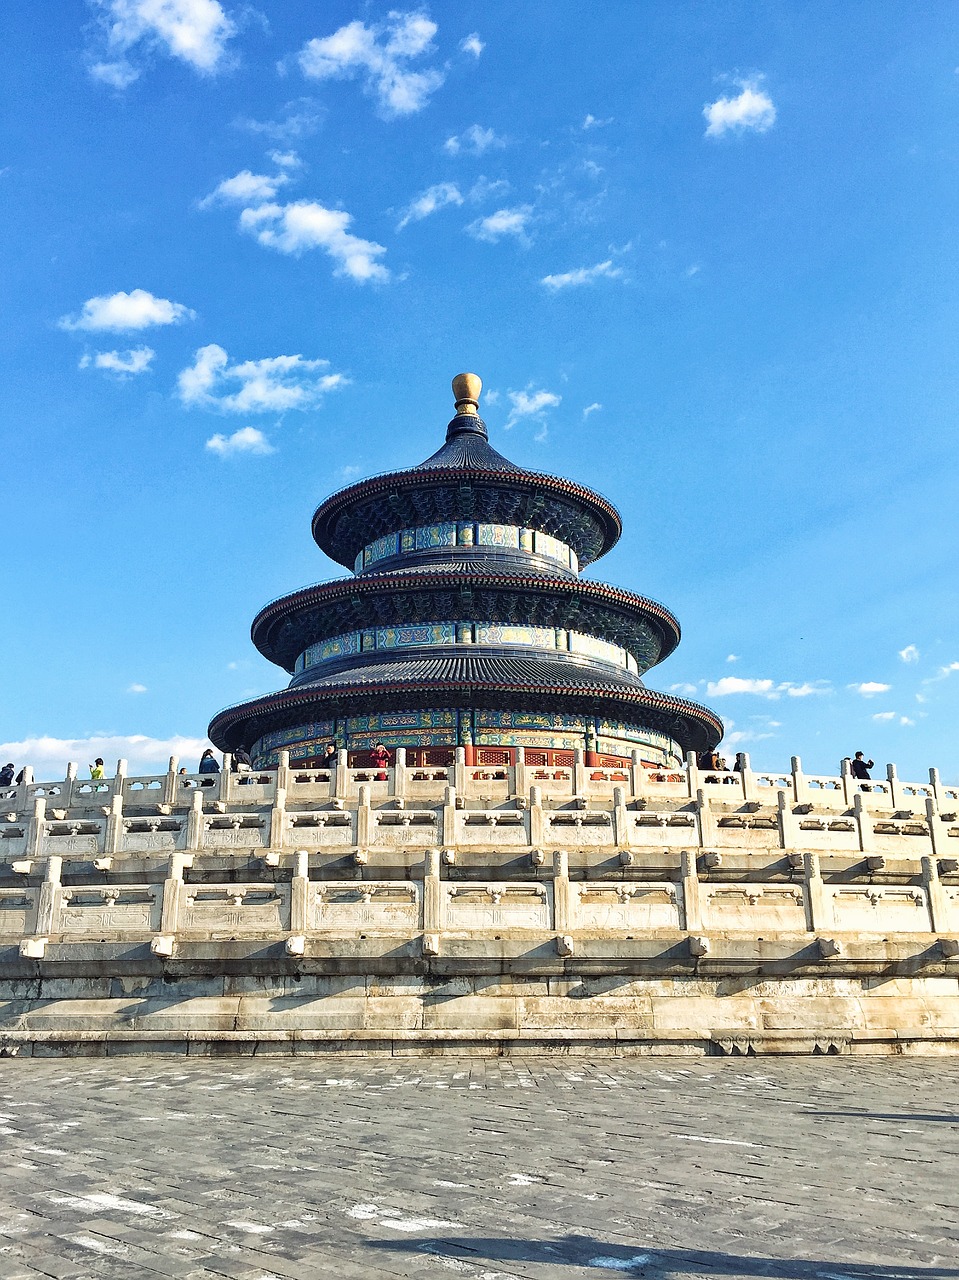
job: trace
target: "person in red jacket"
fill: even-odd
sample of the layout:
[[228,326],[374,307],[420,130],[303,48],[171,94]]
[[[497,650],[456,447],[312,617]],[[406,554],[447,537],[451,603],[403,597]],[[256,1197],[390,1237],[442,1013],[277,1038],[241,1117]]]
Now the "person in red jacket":
[[376,744],[370,754],[371,764],[380,771],[375,776],[375,780],[382,781],[388,779],[385,770],[391,763],[391,755],[382,742]]

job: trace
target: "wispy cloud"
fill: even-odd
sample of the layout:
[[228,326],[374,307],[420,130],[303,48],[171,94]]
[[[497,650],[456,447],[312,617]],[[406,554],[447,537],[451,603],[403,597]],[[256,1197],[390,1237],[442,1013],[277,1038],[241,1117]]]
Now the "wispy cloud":
[[476,220],[467,226],[466,231],[475,238],[490,243],[496,243],[504,237],[512,237],[524,242],[528,241],[527,228],[533,212],[531,205],[524,205],[511,208],[503,208],[485,217]]
[[872,720],[878,722],[891,721],[895,719],[897,714],[895,711],[885,711],[887,712],[876,713],[871,716]]
[[679,682],[669,686],[669,692],[683,696],[690,696],[696,694],[697,690],[697,685],[687,682]]
[[462,133],[448,137],[443,145],[445,151],[453,156],[462,153],[479,155],[491,149],[502,149],[507,145],[505,139],[499,136],[490,128],[485,128],[477,124],[473,124]]
[[269,157],[275,165],[284,170],[301,168],[304,163],[297,152],[293,150],[282,151],[274,149],[269,152]]
[[582,413],[582,417],[584,421],[594,413],[603,410],[603,405],[599,402],[593,402],[585,407]]
[[458,187],[451,183],[439,183],[428,188],[413,199],[404,211],[396,229],[401,230],[411,222],[423,220],[439,210],[451,205],[458,206],[463,205],[464,199]]
[[297,57],[304,76],[317,80],[362,78],[365,92],[375,100],[380,115],[387,120],[415,113],[426,107],[430,97],[444,82],[444,73],[434,68],[417,72],[409,68],[412,61],[434,51],[433,40],[438,26],[422,13],[391,11],[385,24],[368,24],[358,19],[340,28],[329,36],[308,41]]
[[246,117],[234,121],[235,126],[280,144],[285,144],[311,136],[319,130],[324,118],[325,110],[310,97],[301,97],[285,104],[279,118],[262,121]]
[[[189,407],[200,407],[229,413],[283,412],[287,410],[305,410],[316,406],[327,392],[349,384],[344,374],[321,372],[329,368],[329,361],[320,359],[310,360],[299,354],[280,356],[231,364],[227,353],[220,345],[210,344],[196,351],[193,365],[181,371],[178,378],[178,393],[182,402]],[[223,389],[235,386],[239,389],[233,391]]]
[[918,662],[920,657],[920,653],[916,645],[910,643],[902,650],[898,651],[898,655],[901,661],[908,664]]
[[614,266],[610,259],[588,267],[578,268],[559,274],[551,274],[540,279],[543,285],[555,292],[566,288],[591,284],[601,278],[616,278],[622,275],[621,269]]
[[142,72],[136,56],[160,51],[185,62],[199,73],[215,74],[227,62],[227,45],[238,29],[218,0],[92,0],[98,19],[97,26],[102,57],[91,62],[89,70],[93,78],[121,90],[133,83]]
[[583,131],[588,131],[592,129],[604,127],[612,123],[613,117],[603,118],[598,118],[588,112],[582,123],[581,127]]
[[730,131],[737,132],[752,131],[762,133],[770,129],[776,120],[776,110],[771,98],[760,88],[760,78],[738,81],[741,91],[736,97],[722,97],[703,107],[703,114],[707,122],[706,137],[719,137]]
[[239,221],[240,229],[251,235],[262,245],[288,255],[297,256],[314,249],[323,249],[336,263],[334,274],[348,277],[357,283],[384,282],[390,279],[390,271],[377,259],[387,252],[385,247],[375,242],[358,237],[348,230],[353,216],[342,210],[329,209],[313,201],[299,201],[286,205],[271,203],[243,209]]
[[195,313],[183,304],[160,298],[143,289],[135,289],[128,293],[122,291],[106,296],[95,296],[84,303],[79,314],[63,316],[58,322],[60,328],[70,331],[108,331],[119,332],[141,330],[149,327],[169,325],[195,318]]
[[865,697],[869,697],[888,692],[891,688],[890,684],[872,681],[853,683],[847,687]]
[[546,413],[548,409],[557,407],[561,402],[561,396],[543,389],[536,390],[530,383],[525,390],[507,392],[511,407],[504,429],[509,430],[524,419],[539,423],[539,429],[534,438],[538,443],[544,441],[547,437]]
[[122,351],[98,352],[84,355],[79,362],[79,368],[83,369],[91,367],[112,373],[122,378],[137,375],[148,371],[150,365],[156,354],[154,350],[146,346]]
[[936,683],[949,678],[953,674],[959,670],[959,661],[954,661],[948,664],[940,666],[935,676],[928,678],[921,683],[925,684]]
[[825,681],[797,683],[790,681],[777,682],[766,678],[744,678],[727,676],[715,681],[707,682],[706,695],[712,698],[736,695],[751,695],[758,696],[771,700],[776,700],[784,696],[795,698],[826,695],[832,692],[831,686]]
[[459,44],[459,49],[463,52],[469,53],[478,59],[485,48],[485,44],[481,39],[478,33],[474,32],[466,36]]
[[176,756],[189,768],[195,768],[204,749],[211,745],[206,738],[175,735],[165,738],[156,738],[143,735],[124,735],[103,733],[81,738],[32,737],[0,744],[0,759],[31,765],[38,780],[58,780],[65,776],[67,762],[72,761],[83,767],[98,757],[104,758],[110,771],[117,759],[127,759],[131,774],[165,770],[170,756]]
[[146,686],[140,683],[132,683],[127,687],[127,692],[133,694],[142,694],[148,691]]
[[205,448],[221,457],[228,457],[240,454],[267,455],[276,451],[261,431],[253,427],[244,427],[228,436],[219,433],[214,435],[206,441]]
[[740,660],[740,656],[733,653],[729,653],[724,661],[729,664],[737,662]]
[[[201,209],[208,208],[219,202],[227,203],[260,204],[276,199],[279,188],[290,181],[289,175],[283,172],[272,175],[256,174],[247,169],[222,182],[207,196],[198,203]],[[291,164],[298,163],[294,154]]]

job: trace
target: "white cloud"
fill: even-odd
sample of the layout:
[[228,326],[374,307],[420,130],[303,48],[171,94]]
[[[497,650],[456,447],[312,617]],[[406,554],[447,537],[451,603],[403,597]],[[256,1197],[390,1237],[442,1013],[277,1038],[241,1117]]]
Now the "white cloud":
[[461,51],[471,53],[474,57],[479,58],[485,48],[485,44],[480,38],[478,33],[474,32],[464,38],[460,43],[459,47]]
[[364,469],[360,466],[355,464],[347,464],[340,467],[337,472],[337,476],[340,480],[347,481],[354,479],[358,476],[362,475]]
[[606,118],[597,118],[588,112],[583,121],[581,127],[583,131],[587,131],[596,128],[604,127],[612,123],[612,117]]
[[[506,393],[512,406],[504,428],[511,429],[520,420],[530,418],[545,423],[544,415],[546,409],[559,406],[561,399],[560,395],[544,390],[534,391],[531,384],[524,390],[516,392],[511,390]],[[544,433],[536,439],[546,438]]]
[[602,411],[603,405],[599,402],[594,402],[584,408],[582,415],[584,422],[592,413]]
[[59,780],[65,776],[67,761],[77,762],[83,769],[98,757],[105,759],[110,773],[118,759],[127,759],[131,775],[166,770],[169,756],[177,756],[188,769],[195,769],[203,750],[211,745],[206,738],[175,735],[165,739],[139,735],[96,734],[85,738],[60,738],[41,736],[0,744],[0,759],[32,766],[37,780]]
[[914,727],[916,722],[912,719],[905,716],[900,716],[899,723],[901,726]]
[[463,197],[456,185],[449,183],[439,183],[428,188],[415,198],[405,210],[397,226],[397,230],[401,230],[411,222],[423,220],[438,210],[451,205],[459,206],[463,204]]
[[707,122],[706,137],[719,137],[731,130],[741,132],[747,129],[762,133],[771,128],[776,118],[776,111],[772,100],[759,86],[758,80],[740,81],[741,93],[735,97],[722,97],[703,107],[703,114]]
[[316,248],[322,249],[337,263],[334,275],[345,275],[359,283],[388,280],[391,272],[376,259],[386,252],[385,247],[374,242],[357,237],[347,230],[353,216],[344,211],[329,209],[315,202],[299,201],[288,205],[268,204],[242,210],[239,228],[253,236],[261,244],[282,253],[297,256]]
[[719,680],[707,683],[707,697],[719,697],[737,694],[752,694],[767,697],[777,697],[774,681],[770,679],[749,679],[734,677],[724,677]]
[[547,275],[541,279],[541,283],[551,290],[556,291],[573,286],[579,286],[589,284],[602,277],[615,278],[622,275],[622,271],[614,266],[611,259],[596,264],[591,267],[574,269],[564,273]]
[[268,455],[276,451],[261,431],[253,427],[246,427],[238,430],[229,436],[218,433],[206,441],[206,448],[221,457],[226,457],[241,454]]
[[865,697],[869,697],[890,691],[891,685],[885,683],[870,681],[867,682],[853,683],[847,687]]
[[898,655],[901,661],[908,664],[916,662],[920,659],[920,654],[917,646],[913,644],[909,644],[902,650],[898,651]]
[[954,672],[959,671],[959,661],[954,661],[946,665],[939,667],[936,675],[928,678],[922,681],[923,684],[935,683],[949,678]]
[[897,713],[894,711],[889,711],[885,712],[872,714],[872,720],[877,722],[890,721],[895,720]]
[[491,243],[495,243],[505,236],[513,236],[522,241],[527,239],[526,228],[532,214],[532,207],[528,205],[501,209],[468,225],[466,229],[474,238]]
[[236,34],[236,26],[218,0],[92,0],[98,11],[100,31],[108,51],[106,58],[93,64],[90,69],[93,77],[118,89],[124,89],[140,76],[140,68],[128,57],[138,46],[146,54],[158,49],[186,63],[199,73],[212,74],[221,68],[227,57],[226,43]]
[[740,660],[740,656],[733,653],[727,655],[725,660],[727,664],[734,663]]
[[138,683],[133,683],[127,687],[127,693],[140,694],[147,692],[147,688],[145,685]]
[[300,168],[303,163],[297,152],[292,150],[281,151],[273,149],[269,153],[269,157],[275,165],[282,169],[293,169]]
[[[227,413],[281,412],[314,408],[328,391],[347,385],[349,380],[343,374],[319,372],[329,368],[329,361],[320,359],[309,360],[298,354],[247,361],[231,365],[226,351],[217,344],[210,344],[196,351],[193,365],[181,371],[178,378],[178,395],[186,406],[215,409]],[[224,394],[223,387],[239,385],[238,390]]]
[[311,136],[319,129],[325,113],[321,107],[310,97],[301,97],[285,104],[282,119],[261,121],[251,118],[240,118],[233,122],[236,126],[247,130],[255,135],[266,137],[281,144]]
[[304,76],[317,80],[363,76],[365,92],[375,98],[381,116],[390,119],[420,111],[427,105],[430,95],[442,85],[445,75],[437,70],[413,71],[408,68],[410,61],[433,51],[432,41],[438,26],[422,13],[390,11],[385,24],[367,24],[358,19],[340,28],[329,36],[308,41],[297,57]]
[[160,298],[143,289],[134,289],[129,294],[123,291],[107,296],[98,296],[88,299],[77,316],[63,316],[57,323],[64,330],[103,331],[123,332],[177,323],[195,318],[195,313],[183,304]]
[[686,682],[680,682],[669,686],[669,691],[676,694],[689,696],[697,693],[697,685]]
[[789,681],[776,682],[770,679],[743,678],[728,676],[713,682],[707,682],[707,697],[719,697],[744,694],[760,696],[772,700],[776,700],[783,696],[798,698],[810,696],[825,695],[833,692],[827,682],[807,682],[799,684]]
[[96,352],[93,356],[87,354],[82,357],[79,363],[81,369],[91,367],[104,370],[123,377],[147,372],[156,352],[145,345],[140,347],[123,351]]
[[493,148],[500,149],[506,146],[506,140],[495,133],[493,129],[483,127],[478,124],[473,124],[461,134],[448,137],[443,145],[446,152],[452,155],[457,155],[464,151],[478,156]]
[[215,190],[199,202],[199,207],[203,209],[220,202],[230,202],[248,204],[260,204],[275,200],[279,188],[291,180],[285,172],[272,175],[255,174],[247,169],[220,183]]

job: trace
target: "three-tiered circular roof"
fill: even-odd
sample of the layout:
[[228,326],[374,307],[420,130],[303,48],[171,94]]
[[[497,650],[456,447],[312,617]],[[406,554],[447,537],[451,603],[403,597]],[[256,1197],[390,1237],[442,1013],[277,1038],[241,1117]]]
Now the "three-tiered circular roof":
[[[609,501],[583,485],[516,466],[491,447],[477,404],[481,383],[474,375],[461,375],[453,382],[457,410],[441,448],[418,466],[376,476],[343,489],[322,502],[313,518],[313,538],[332,559],[357,570],[356,576],[305,588],[268,604],[253,621],[252,638],[262,655],[294,675],[289,688],[219,712],[210,726],[210,738],[223,748],[249,747],[267,732],[324,720],[419,707],[561,713],[630,724],[666,735],[686,750],[704,751],[719,742],[723,724],[706,707],[645,688],[641,676],[673,651],[681,639],[678,621],[662,605],[624,590],[578,577],[578,568],[599,558],[615,544],[622,530],[619,514]],[[491,530],[510,535],[501,545],[473,545],[473,535]],[[376,563],[368,563],[369,548],[382,539],[391,545]],[[443,545],[413,536],[445,530]],[[548,558],[562,547],[568,563]]]

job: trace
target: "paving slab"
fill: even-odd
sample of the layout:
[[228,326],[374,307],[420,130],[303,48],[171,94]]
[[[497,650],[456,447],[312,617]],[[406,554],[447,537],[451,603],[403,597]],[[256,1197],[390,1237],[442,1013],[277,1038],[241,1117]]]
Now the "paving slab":
[[0,1130],[5,1176],[0,1192],[0,1277],[123,1278],[286,1280],[290,1277],[463,1277],[468,1280],[562,1280],[619,1275],[668,1280],[770,1277],[806,1280],[959,1280],[959,1060],[829,1058],[578,1061],[347,1060],[307,1058],[0,1060]]

